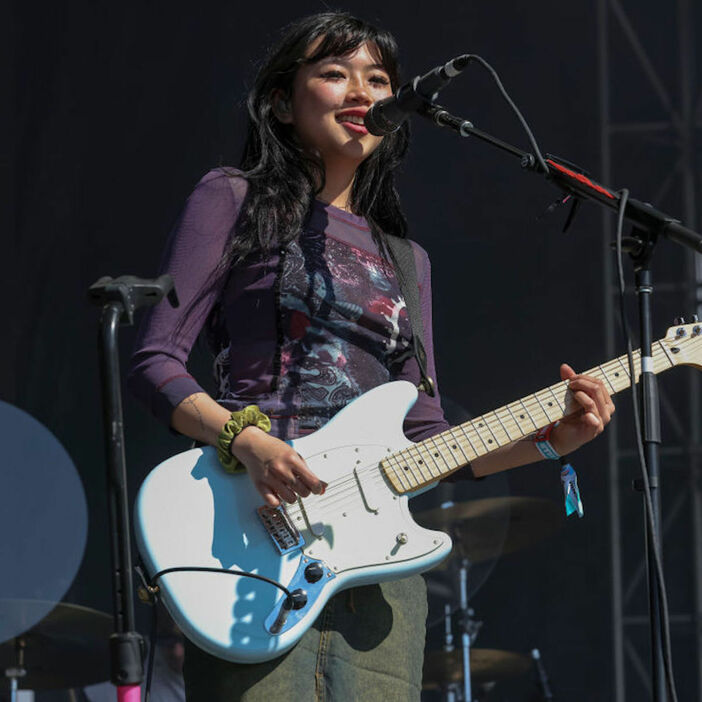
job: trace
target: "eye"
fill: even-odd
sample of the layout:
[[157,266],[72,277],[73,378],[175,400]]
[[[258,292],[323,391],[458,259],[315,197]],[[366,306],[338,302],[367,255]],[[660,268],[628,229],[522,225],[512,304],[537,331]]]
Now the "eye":
[[345,76],[341,71],[337,70],[329,70],[322,73],[321,76],[326,79],[334,80],[343,79]]
[[389,79],[385,76],[381,74],[377,74],[370,78],[370,82],[374,83],[378,85],[385,86],[389,85],[390,83]]

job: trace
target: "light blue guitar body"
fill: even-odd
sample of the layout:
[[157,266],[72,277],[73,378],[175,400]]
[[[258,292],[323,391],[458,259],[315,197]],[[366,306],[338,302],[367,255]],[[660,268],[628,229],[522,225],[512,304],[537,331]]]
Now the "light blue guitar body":
[[230,475],[223,471],[212,448],[188,450],[163,462],[148,475],[139,492],[135,508],[135,528],[138,547],[149,574],[176,566],[204,566],[255,573],[278,581],[291,590],[304,590],[307,602],[300,610],[281,608],[286,596],[277,587],[251,578],[214,573],[184,572],[165,574],[159,581],[163,603],[185,634],[197,645],[215,656],[237,662],[259,662],[277,657],[296,644],[334,593],[354,586],[400,578],[430,569],[448,555],[452,544],[447,534],[418,527],[409,512],[407,495],[398,495],[379,467],[380,460],[412,444],[401,431],[404,417],[417,398],[417,391],[409,382],[397,381],[375,388],[351,403],[318,432],[291,442],[316,475],[329,484],[324,495],[305,498],[280,510],[262,510],[263,501],[246,474]]

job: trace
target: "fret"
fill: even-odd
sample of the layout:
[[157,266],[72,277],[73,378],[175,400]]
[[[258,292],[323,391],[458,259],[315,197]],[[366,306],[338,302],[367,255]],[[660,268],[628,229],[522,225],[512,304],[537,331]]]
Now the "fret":
[[466,463],[470,463],[471,460],[466,453],[463,448],[459,439],[454,436],[454,430],[449,430],[451,434],[454,445],[458,447],[463,455]]
[[610,380],[607,374],[603,368],[602,365],[598,365],[598,367],[602,375],[609,385],[612,391],[612,392],[616,393],[616,390]]
[[[432,449],[426,446],[427,440],[421,443],[424,445],[425,452],[424,455],[425,461],[427,454],[431,461],[436,467],[441,475],[441,470],[433,455]],[[431,472],[428,461],[426,462],[428,469]],[[432,438],[430,437],[429,441]]]
[[476,457],[480,455],[470,438],[465,428],[468,423],[470,422],[459,425],[459,427],[463,433]]
[[432,471],[429,465],[424,463],[423,459],[420,457],[421,453],[417,450],[418,457],[412,457],[412,459],[415,463],[419,472],[422,476],[422,480],[426,480],[422,466],[425,467],[430,479],[437,477]]
[[493,439],[488,439],[488,444],[492,447],[488,450],[493,450],[501,445],[500,441],[490,425],[490,415],[495,413],[490,413],[483,415],[482,420],[483,418],[485,426],[489,432]]
[[[424,448],[420,443],[408,447],[401,452],[403,455],[407,456],[407,460],[413,463],[422,477],[422,480],[426,480],[425,475],[425,471],[431,479],[435,476],[430,467],[423,461],[424,453],[423,455]],[[423,465],[426,468],[422,468]]]
[[[449,471],[451,468],[442,451],[440,447],[437,445],[436,440],[437,436],[431,436],[430,439],[437,451],[434,454],[435,457],[439,456],[446,466]],[[441,474],[447,471],[443,469],[439,468]]]
[[537,394],[533,394],[532,397],[534,397],[539,405],[540,408],[547,420],[547,424],[551,422],[552,421],[548,414],[544,408]]
[[[456,440],[453,437],[451,430],[446,431],[435,436],[435,438],[440,438],[443,442],[450,455],[450,457],[455,464],[452,468],[444,455],[444,459],[449,467],[449,471],[461,464],[460,460],[457,461],[454,453],[460,446]],[[460,453],[463,453],[462,448]]]
[[[556,408],[554,408],[554,404],[552,401],[544,399],[548,408],[544,411],[550,422],[557,420],[561,417],[560,408],[560,404],[556,397]],[[543,396],[545,392],[550,390],[550,387],[545,390],[537,394]],[[539,400],[541,406],[543,407],[543,403]],[[552,418],[551,414],[555,415]],[[551,391],[552,395],[554,393]]]
[[525,404],[524,403],[523,399],[521,399],[517,401],[520,403],[529,419],[532,423],[534,426],[534,428],[538,430],[539,428],[531,415],[527,409]]
[[410,490],[412,487],[406,479],[403,473],[402,467],[401,456],[401,452],[394,454],[387,459],[396,463],[396,467],[394,467],[393,472],[396,478],[400,484],[402,488],[406,491]]
[[629,366],[625,365],[621,357],[620,357],[616,359],[619,363],[623,369],[626,376],[629,381],[631,381],[631,378],[628,367]]
[[[551,394],[556,402],[557,405],[562,415],[565,415],[566,410],[566,406],[564,402],[560,400],[554,391],[553,386],[549,386],[547,389]],[[565,385],[562,382],[560,385],[561,386]]]
[[502,428],[502,429],[506,435],[508,443],[509,443],[513,440],[512,439],[506,427],[500,418],[497,410],[496,409],[493,413],[495,417],[496,417]]
[[[476,433],[482,442],[485,448],[486,452],[490,451],[486,442],[478,428],[474,428]],[[472,427],[481,427],[485,425],[481,422],[476,426],[477,419],[470,423]],[[482,418],[477,418],[480,419]]]
[[524,436],[528,433],[522,428],[521,424],[512,411],[509,405],[506,405],[505,408],[509,413],[514,421],[521,436]]
[[670,364],[669,367],[673,367],[675,364],[673,360],[672,356],[670,352],[660,340],[657,343],[658,350],[662,352],[662,354],[666,361]]

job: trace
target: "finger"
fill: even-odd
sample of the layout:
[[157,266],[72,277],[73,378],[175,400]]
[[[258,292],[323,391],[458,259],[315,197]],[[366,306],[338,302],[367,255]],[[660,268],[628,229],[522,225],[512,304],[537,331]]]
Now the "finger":
[[294,472],[298,478],[309,490],[315,494],[323,494],[328,484],[321,480],[310,470],[302,457],[297,453],[293,460],[294,462]]
[[563,381],[569,380],[577,375],[573,368],[564,362],[560,367],[560,376]]
[[280,504],[280,500],[270,487],[263,483],[255,485],[266,503],[267,504],[272,507],[276,507]]
[[573,398],[580,407],[583,414],[590,413],[597,417],[598,421],[600,420],[599,410],[597,404],[589,394],[583,391],[577,391],[573,393]]
[[297,499],[295,492],[284,482],[276,479],[271,476],[267,480],[267,484],[279,498],[291,504],[295,503]]
[[294,473],[293,473],[289,482],[289,487],[293,490],[299,495],[304,498],[309,496],[311,492],[310,488]]
[[605,387],[602,381],[586,376],[578,376],[569,383],[569,388],[574,392],[582,391],[592,398],[596,405],[599,413],[605,422],[609,421],[610,407],[612,404],[610,396]]

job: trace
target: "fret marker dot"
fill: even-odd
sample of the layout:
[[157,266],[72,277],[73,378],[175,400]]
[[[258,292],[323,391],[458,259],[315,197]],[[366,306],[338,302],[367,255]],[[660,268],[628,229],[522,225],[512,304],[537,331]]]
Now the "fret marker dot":
[[458,447],[455,444],[450,447],[454,450]]
[[548,406],[550,407],[554,405],[553,404],[552,402],[548,402]]
[[404,466],[403,468],[406,472],[407,470],[408,472],[409,468],[408,466]]
[[418,462],[420,465],[423,464],[423,460],[420,459]]
[[493,443],[493,440],[492,439],[488,439],[488,443],[491,444]]
[[483,427],[483,423],[482,422],[477,426],[482,427]]
[[619,373],[617,372],[615,372],[615,377],[618,377],[619,375]]
[[434,453],[434,457],[438,457],[439,455],[438,453]]
[[524,419],[524,415],[522,414],[520,414],[520,419]]

